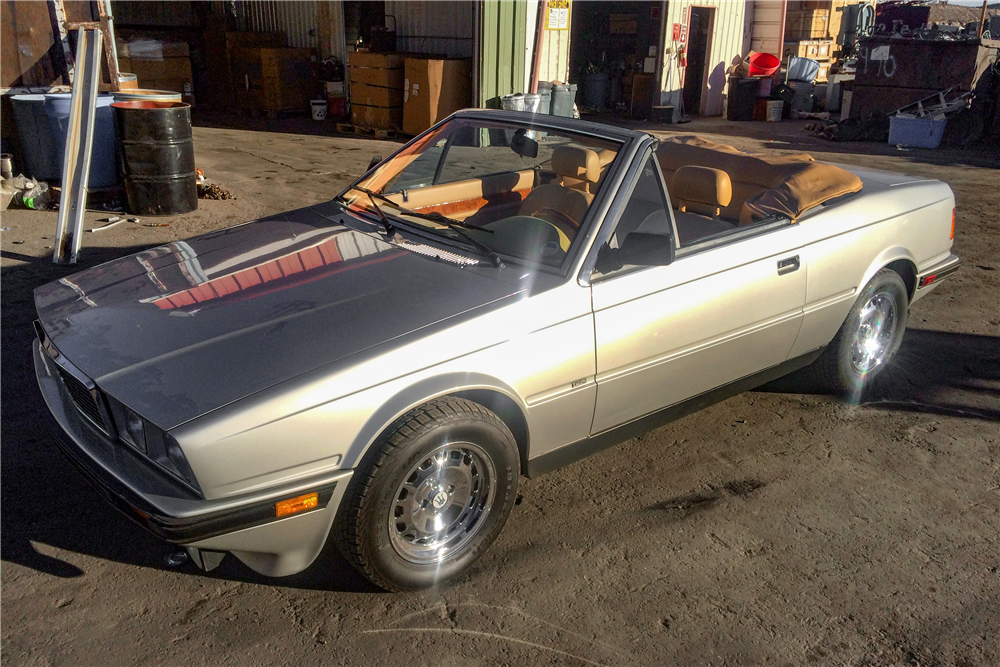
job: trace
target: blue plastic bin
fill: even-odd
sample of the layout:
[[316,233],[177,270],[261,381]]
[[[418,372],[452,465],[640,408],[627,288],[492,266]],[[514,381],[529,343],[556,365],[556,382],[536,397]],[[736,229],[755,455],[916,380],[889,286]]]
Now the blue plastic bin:
[[890,120],[890,128],[888,141],[890,145],[901,145],[913,147],[934,149],[938,148],[945,130],[947,122],[947,118],[939,120],[892,116]]
[[[46,182],[61,183],[65,148],[71,104],[71,93],[19,95],[11,97],[24,163],[24,175]],[[114,187],[118,182],[114,121],[110,106],[113,101],[112,95],[98,95],[88,188]]]

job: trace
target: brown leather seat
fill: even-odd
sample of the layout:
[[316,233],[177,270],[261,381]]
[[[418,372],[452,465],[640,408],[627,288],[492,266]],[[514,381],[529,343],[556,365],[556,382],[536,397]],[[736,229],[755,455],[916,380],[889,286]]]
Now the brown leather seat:
[[672,178],[670,190],[676,209],[682,212],[689,212],[716,218],[720,215],[721,209],[729,205],[732,198],[732,185],[729,175],[722,170],[698,166],[684,166],[677,169]]
[[555,181],[534,188],[521,205],[519,214],[532,216],[545,209],[551,209],[570,217],[578,226],[582,221],[594,197],[593,191],[601,176],[601,160],[594,150],[584,147],[570,144],[554,148],[549,167],[560,177]]

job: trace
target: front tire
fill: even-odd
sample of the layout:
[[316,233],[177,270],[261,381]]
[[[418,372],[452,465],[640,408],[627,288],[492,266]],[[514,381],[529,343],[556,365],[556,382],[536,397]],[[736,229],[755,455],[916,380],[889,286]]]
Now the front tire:
[[900,347],[907,322],[909,302],[907,288],[899,275],[890,269],[881,269],[863,289],[844,323],[831,343],[813,366],[813,376],[820,388],[842,394],[860,394],[881,373]]
[[427,588],[462,573],[482,555],[500,532],[516,499],[520,460],[516,442],[503,421],[481,405],[462,399],[444,396],[406,413],[380,443],[376,443],[351,481],[334,527],[338,546],[349,562],[374,584],[388,590],[400,591]]

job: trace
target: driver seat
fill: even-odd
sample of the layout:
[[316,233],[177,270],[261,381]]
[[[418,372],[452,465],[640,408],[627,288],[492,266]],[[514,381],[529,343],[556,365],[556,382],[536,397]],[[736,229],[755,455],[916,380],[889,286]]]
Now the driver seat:
[[595,150],[575,145],[565,145],[554,148],[550,163],[551,169],[560,177],[555,181],[534,188],[521,204],[518,214],[531,216],[544,209],[553,209],[564,214],[573,220],[579,226],[594,198],[593,187],[599,182],[601,175],[600,158]]

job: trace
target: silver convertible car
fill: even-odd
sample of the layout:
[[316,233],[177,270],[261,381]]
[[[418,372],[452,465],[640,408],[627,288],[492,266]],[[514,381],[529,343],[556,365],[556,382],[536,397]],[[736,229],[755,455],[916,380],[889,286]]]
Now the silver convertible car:
[[101,265],[36,289],[35,368],[62,450],[116,507],[166,540],[181,545],[207,571],[230,553],[258,573],[280,578],[312,565],[329,538],[366,578],[389,590],[429,587],[467,569],[495,540],[515,503],[520,476],[541,474],[800,368],[825,391],[859,392],[884,368],[901,343],[910,306],[953,272],[954,197],[947,184],[889,173],[820,163],[805,155],[761,157],[691,136],[659,140],[642,132],[547,116],[485,110],[458,112],[399,149],[331,201],[151,249]]

